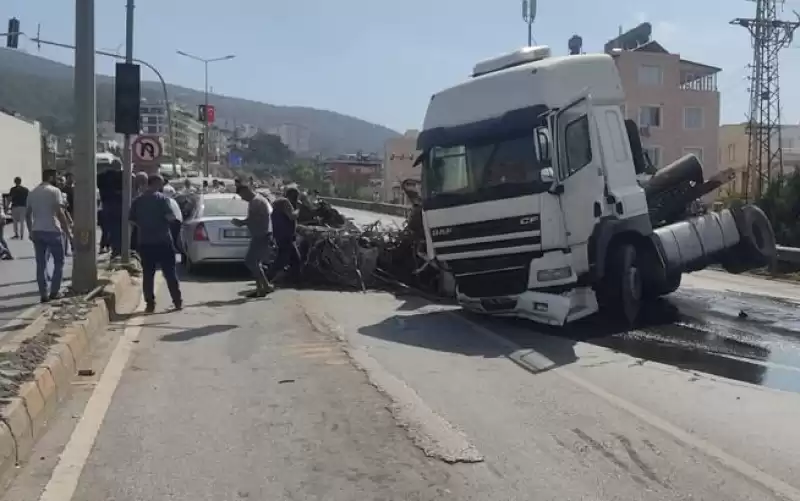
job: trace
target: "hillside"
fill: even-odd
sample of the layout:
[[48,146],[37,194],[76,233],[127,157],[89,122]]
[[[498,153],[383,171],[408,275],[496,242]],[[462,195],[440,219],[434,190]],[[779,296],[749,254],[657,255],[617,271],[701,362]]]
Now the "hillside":
[[[218,119],[229,119],[266,128],[284,123],[292,123],[307,127],[311,135],[311,149],[326,154],[348,153],[360,150],[367,152],[382,152],[385,140],[400,135],[395,131],[379,125],[331,111],[293,106],[280,106],[214,94],[211,100],[215,105]],[[41,121],[46,128],[62,133],[69,131],[73,105],[72,85],[73,67],[22,52],[0,48],[0,107],[17,111],[24,115]],[[98,120],[109,120],[113,119],[113,77],[98,74],[97,87]],[[168,84],[169,98],[191,107],[203,103],[203,92],[192,89]],[[142,96],[149,100],[160,100],[164,98],[159,82],[144,81],[142,85]]]

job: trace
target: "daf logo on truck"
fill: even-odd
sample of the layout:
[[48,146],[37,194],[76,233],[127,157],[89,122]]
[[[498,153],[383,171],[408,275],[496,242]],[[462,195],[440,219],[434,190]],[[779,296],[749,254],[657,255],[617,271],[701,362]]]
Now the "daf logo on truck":
[[[636,177],[649,171],[636,124],[621,112],[626,99],[614,59],[609,54],[585,54],[551,58],[548,47],[530,47],[476,64],[473,78],[437,93],[429,103],[417,146],[421,153],[423,221],[429,231],[426,244],[431,256],[446,261],[455,281],[458,301],[464,308],[495,315],[523,317],[558,326],[601,311],[628,328],[636,322],[643,300],[671,293],[679,287],[682,273],[717,263],[736,274],[768,264],[776,254],[774,234],[765,213],[751,205],[690,217],[688,207],[726,182],[725,173],[706,180],[699,159],[690,154],[661,169],[641,185]],[[599,219],[594,214],[609,200],[626,210],[612,219]],[[457,238],[462,240],[479,237],[481,241],[434,247],[435,242]],[[611,159],[603,152],[627,149]]]

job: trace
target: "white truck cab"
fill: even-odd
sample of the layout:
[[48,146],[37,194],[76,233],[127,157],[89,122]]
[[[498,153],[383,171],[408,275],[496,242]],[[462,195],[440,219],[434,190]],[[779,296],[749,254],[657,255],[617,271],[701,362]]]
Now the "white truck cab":
[[[436,94],[431,99],[417,144],[422,153],[422,208],[428,254],[455,277],[458,299],[464,308],[483,313],[522,317],[557,326],[596,313],[601,306],[608,306],[629,322],[635,321],[642,298],[668,292],[679,275],[702,261],[666,260],[664,245],[655,229],[646,191],[639,183],[641,148],[635,124],[626,124],[621,108],[625,97],[614,60],[606,54],[551,57],[548,47],[529,47],[476,65],[470,80]],[[701,246],[702,259],[709,259],[709,249],[719,253],[739,243],[731,213],[726,220],[713,219],[715,241],[686,241],[664,237],[666,245]]]

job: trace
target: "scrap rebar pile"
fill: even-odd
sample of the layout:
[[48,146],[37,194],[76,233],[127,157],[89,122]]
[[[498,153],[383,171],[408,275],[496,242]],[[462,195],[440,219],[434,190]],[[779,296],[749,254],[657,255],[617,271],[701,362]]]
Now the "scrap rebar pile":
[[302,280],[305,284],[323,285],[361,290],[376,286],[379,282],[396,281],[415,287],[435,292],[439,270],[427,261],[421,222],[418,212],[414,211],[402,227],[395,225],[386,226],[379,221],[360,228],[350,221],[334,226],[331,222],[340,222],[344,220],[334,208],[322,206],[303,212],[308,216],[299,218],[302,223],[298,228],[299,246],[303,257]]

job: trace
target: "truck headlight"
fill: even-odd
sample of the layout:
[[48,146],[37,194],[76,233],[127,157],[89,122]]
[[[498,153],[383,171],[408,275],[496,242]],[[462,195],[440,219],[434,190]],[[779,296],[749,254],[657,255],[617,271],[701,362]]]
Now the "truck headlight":
[[568,267],[564,267],[552,269],[541,270],[537,272],[537,280],[540,282],[544,282],[560,280],[568,278],[572,275],[571,267],[567,266]]

